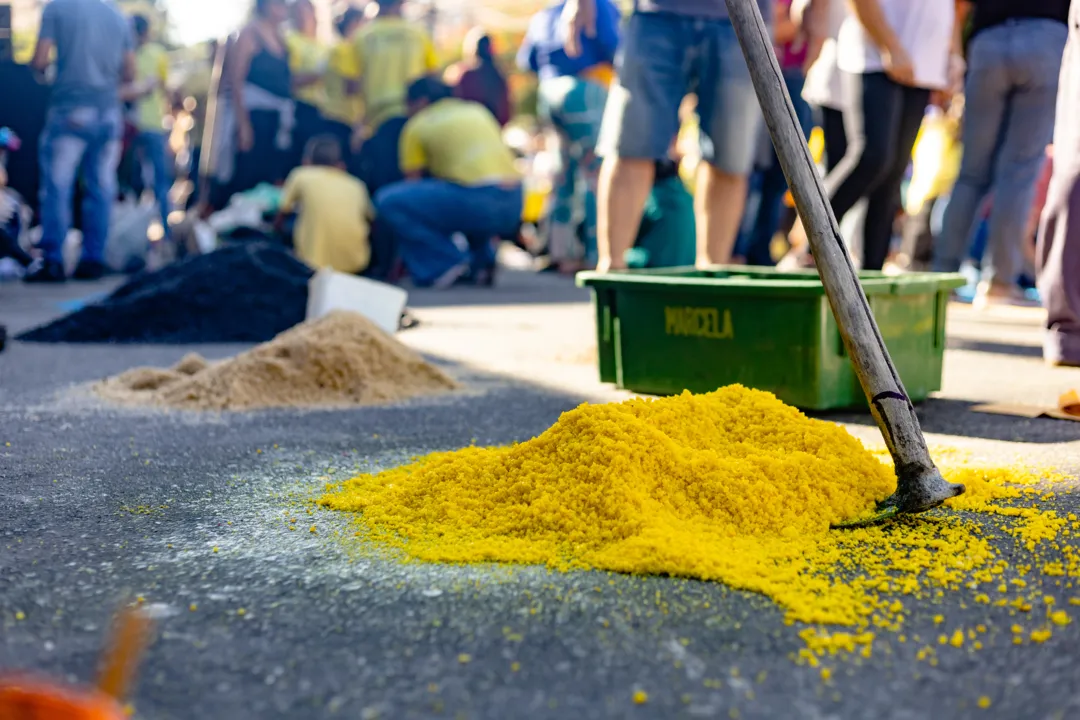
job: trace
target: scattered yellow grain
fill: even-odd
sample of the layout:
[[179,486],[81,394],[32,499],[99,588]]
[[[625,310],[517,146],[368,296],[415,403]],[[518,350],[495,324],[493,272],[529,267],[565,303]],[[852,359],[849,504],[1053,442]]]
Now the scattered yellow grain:
[[1051,612],[1049,618],[1054,624],[1062,626],[1069,624],[1071,620],[1068,614],[1062,610]]
[[472,659],[471,655],[467,653],[460,653],[457,657],[459,663],[464,664],[468,664]]
[[1042,643],[1050,639],[1053,633],[1048,629],[1033,630],[1030,635],[1030,641],[1037,643]]
[[648,702],[648,695],[645,691],[641,690],[637,690],[632,694],[632,699],[635,704],[644,704]]
[[[865,516],[896,487],[894,471],[837,424],[809,418],[769,394],[732,385],[712,393],[581,406],[566,413],[542,435],[511,447],[473,447],[425,456],[407,465],[329,485],[318,502],[326,508],[356,513],[364,540],[425,562],[493,562],[542,564],[561,571],[592,569],[714,580],[769,596],[785,610],[785,623],[807,623],[797,661],[818,668],[818,656],[843,652],[871,657],[874,631],[900,632],[906,623],[905,599],[944,598],[946,593],[965,593],[979,605],[1031,610],[1028,598],[994,600],[975,589],[995,583],[1000,593],[1029,584],[1015,575],[1036,574],[1051,558],[1003,556],[993,541],[1006,533],[1030,554],[1068,529],[1065,519],[1037,506],[1053,478],[1024,468],[941,463],[946,479],[964,483],[968,492],[947,502],[945,510],[867,528],[831,532],[831,524]],[[1080,556],[1073,554],[1060,561],[1063,577],[1080,573]],[[995,514],[999,524],[975,523],[965,513]],[[965,634],[957,630],[940,643],[962,647]],[[847,625],[853,632],[827,632],[822,625]]]
[[991,699],[987,696],[980,696],[977,701],[977,704],[980,709],[988,709],[991,705]]

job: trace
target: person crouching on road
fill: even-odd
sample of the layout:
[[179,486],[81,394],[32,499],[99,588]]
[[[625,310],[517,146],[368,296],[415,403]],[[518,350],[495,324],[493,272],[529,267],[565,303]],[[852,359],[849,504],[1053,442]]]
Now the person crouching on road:
[[279,226],[283,224],[284,214],[298,212],[293,241],[297,254],[304,262],[317,269],[329,268],[346,273],[360,273],[367,269],[371,258],[369,239],[369,224],[373,213],[367,190],[363,183],[345,171],[342,143],[333,134],[316,135],[306,145],[302,166],[293,170],[286,180],[280,205]]
[[497,119],[479,103],[453,98],[451,89],[436,78],[426,77],[413,82],[407,90],[408,120],[401,134],[399,148],[401,168],[407,179],[384,188],[375,197],[377,213],[397,239],[402,260],[416,285],[443,288],[464,281],[490,285],[494,264],[493,239],[514,236],[518,230],[523,206],[523,187],[510,150],[503,142]]

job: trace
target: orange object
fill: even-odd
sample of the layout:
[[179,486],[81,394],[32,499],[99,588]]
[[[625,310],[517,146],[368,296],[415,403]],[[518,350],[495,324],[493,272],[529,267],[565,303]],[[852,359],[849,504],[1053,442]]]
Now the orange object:
[[582,77],[592,81],[605,87],[609,87],[614,82],[615,76],[615,71],[613,66],[607,63],[603,63],[592,67],[582,72]]
[[120,703],[128,693],[139,661],[150,639],[153,620],[149,613],[137,606],[122,609],[115,622],[110,640],[102,659],[102,666],[97,689],[87,689],[58,684],[26,675],[12,675],[0,678],[0,720],[125,720],[128,714]]
[[95,690],[86,690],[57,684],[30,677],[17,677],[0,678],[0,720],[125,720],[127,715],[117,700],[110,696]]
[[126,698],[139,663],[148,643],[153,622],[147,613],[137,608],[125,608],[118,614],[112,633],[112,637],[104,655],[98,682],[98,690],[117,699]]

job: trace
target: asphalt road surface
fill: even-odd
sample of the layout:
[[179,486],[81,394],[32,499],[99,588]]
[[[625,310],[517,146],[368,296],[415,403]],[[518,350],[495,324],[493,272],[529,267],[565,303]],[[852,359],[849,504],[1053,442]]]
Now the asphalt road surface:
[[[303,501],[330,478],[398,463],[426,451],[528,439],[581,401],[625,397],[596,383],[589,353],[592,316],[585,296],[558,279],[511,275],[496,291],[413,296],[423,326],[400,336],[470,384],[471,393],[374,409],[206,415],[113,408],[89,397],[79,385],[137,365],[169,365],[191,349],[215,358],[233,354],[239,347],[64,346],[11,343],[0,362],[0,668],[30,669],[90,681],[111,614],[120,603],[141,597],[161,611],[158,636],[144,660],[134,701],[137,716],[149,718],[601,718],[664,717],[775,718],[1080,717],[1080,621],[1056,630],[1050,643],[1012,646],[1007,614],[991,623],[982,652],[941,652],[937,666],[915,661],[915,644],[876,643],[873,657],[835,663],[831,680],[791,659],[803,644],[771,600],[714,583],[593,573],[552,574],[541,568],[432,566],[354,555],[333,534],[348,532],[346,517],[309,508]],[[1080,423],[972,414],[970,404],[986,400],[1048,402],[1069,387],[1080,387],[1080,372],[1044,369],[1037,357],[1038,317],[1029,313],[980,316],[959,308],[952,315],[945,391],[920,409],[927,430],[987,455],[1046,462],[1075,475],[1080,466]],[[101,287],[28,288],[0,286],[0,320],[16,332],[60,313],[58,304]],[[937,637],[933,618],[942,605],[912,605],[908,632]],[[946,598],[952,617],[984,623],[987,613]],[[867,416],[835,416],[869,439],[874,433]],[[1062,493],[1059,507],[1074,510],[1079,495]]]

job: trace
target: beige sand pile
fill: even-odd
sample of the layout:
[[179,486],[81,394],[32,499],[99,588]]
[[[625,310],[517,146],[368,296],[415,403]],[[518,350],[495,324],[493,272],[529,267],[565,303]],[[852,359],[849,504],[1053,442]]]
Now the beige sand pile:
[[96,394],[123,403],[201,410],[243,410],[277,407],[315,407],[369,405],[446,392],[457,387],[457,383],[361,315],[349,312],[335,312],[321,319],[296,326],[272,340],[229,359],[211,364],[197,354],[188,354],[171,369],[136,368],[94,385]]

